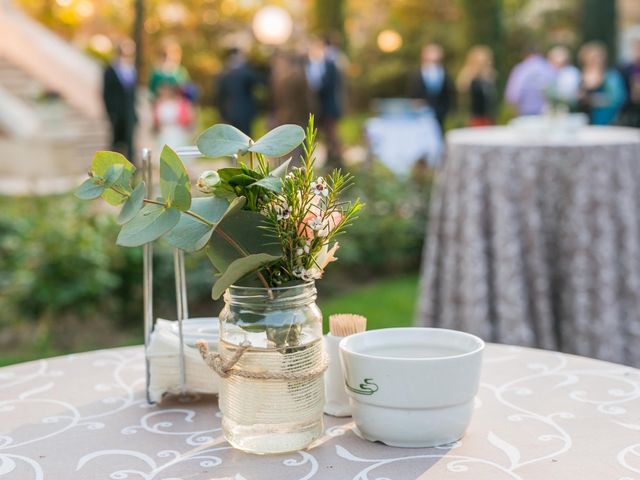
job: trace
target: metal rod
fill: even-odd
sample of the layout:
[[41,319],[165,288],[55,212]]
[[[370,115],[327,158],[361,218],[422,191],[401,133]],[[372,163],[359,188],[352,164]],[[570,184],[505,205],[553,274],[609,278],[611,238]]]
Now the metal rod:
[[188,316],[186,293],[186,284],[184,260],[184,252],[176,247],[173,252],[174,256],[174,271],[175,279],[176,301],[179,341],[179,369],[180,391],[183,396],[186,392],[186,376],[183,329],[183,322]]
[[[147,352],[150,342],[154,319],[153,316],[153,247],[152,243],[148,243],[143,246],[143,301],[144,329],[145,353],[146,379],[146,391],[148,403],[153,403],[150,398],[149,390],[150,384],[150,367]],[[145,197],[151,197],[153,193],[151,151],[145,147],[142,151],[142,172],[145,183]]]

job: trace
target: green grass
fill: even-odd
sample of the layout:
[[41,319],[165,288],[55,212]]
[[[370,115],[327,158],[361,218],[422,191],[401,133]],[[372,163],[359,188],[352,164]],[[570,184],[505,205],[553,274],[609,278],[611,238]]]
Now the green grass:
[[[364,315],[368,320],[367,330],[390,327],[411,326],[413,322],[417,295],[418,275],[413,275],[390,278],[358,288],[351,288],[349,293],[333,296],[325,300],[320,299],[318,303],[326,320],[330,314],[342,313],[354,313]],[[11,354],[4,356],[0,356],[0,367],[13,364],[54,356],[67,354],[72,352],[48,348],[44,349],[34,347],[17,354]],[[125,340],[124,344],[129,345],[139,344],[143,340],[137,335],[132,334],[129,340]],[[98,345],[87,345],[84,351],[101,347]],[[328,329],[328,321],[325,321],[325,329]],[[106,344],[101,348],[109,348]]]
[[[365,316],[368,320],[367,330],[391,327],[413,326],[417,296],[418,276],[414,275],[386,279],[354,290],[346,294],[333,297],[324,301],[320,300],[319,305],[326,320],[330,314],[343,313],[353,313]],[[325,322],[325,328],[328,328],[328,322]]]

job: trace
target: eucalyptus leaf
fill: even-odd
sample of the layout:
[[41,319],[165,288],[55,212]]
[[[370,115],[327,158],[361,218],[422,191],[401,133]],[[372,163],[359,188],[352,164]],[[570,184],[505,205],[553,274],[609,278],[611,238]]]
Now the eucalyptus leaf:
[[288,167],[292,159],[293,158],[289,158],[273,170],[270,173],[271,176],[283,178],[285,177],[287,173]]
[[205,155],[211,157],[217,157],[232,156],[236,154],[244,155],[248,150],[251,140],[246,134],[231,125],[223,124],[219,124],[211,127],[203,132],[198,138],[196,143],[200,151]]
[[145,195],[145,182],[140,182],[133,191],[130,196],[124,204],[117,218],[117,223],[121,225],[130,221],[142,208]]
[[[207,256],[217,271],[224,272],[234,260],[251,254],[264,253],[272,255],[282,255],[281,248],[264,228],[264,218],[260,213],[244,210],[238,210],[235,214],[226,216],[220,221],[213,234],[206,249]],[[231,238],[232,244],[227,240]]]
[[108,188],[112,186],[122,177],[124,170],[124,165],[120,164],[113,164],[108,167],[103,178],[104,182],[104,187]]
[[263,253],[243,257],[233,261],[215,283],[212,290],[212,297],[216,300],[220,298],[226,289],[238,281],[245,276],[281,258],[280,256],[271,255]]
[[[134,165],[127,160],[123,155],[117,152],[107,151],[98,151],[94,156],[92,162],[91,170],[94,176],[104,178],[109,168],[114,165],[122,165],[124,169],[123,173],[117,180],[113,186],[127,193],[131,192],[130,182],[135,169]],[[106,188],[101,197],[111,205],[120,205],[128,198],[116,192],[109,188]]]
[[180,211],[174,208],[167,208],[161,205],[151,204],[146,206],[135,215],[131,221],[124,225],[119,234],[117,240],[118,245],[130,247],[139,246],[154,241],[174,227],[180,219]]
[[217,172],[221,179],[228,182],[231,178],[235,176],[244,174],[245,173],[243,169],[235,167],[229,167],[225,168],[222,168],[217,170]]
[[191,205],[190,181],[186,170],[182,162],[176,152],[166,144],[161,153],[160,160],[160,189],[163,197],[168,205],[182,211],[187,211]]
[[183,212],[180,219],[176,226],[164,237],[169,244],[177,248],[187,251],[196,251],[202,249],[208,242],[213,232],[216,225],[227,215],[232,214],[243,207],[246,201],[245,197],[238,197],[231,203],[223,198],[213,197],[204,197],[200,198],[195,198],[192,203],[191,211],[202,217],[213,225],[208,225]]
[[302,143],[305,137],[305,132],[300,126],[291,124],[286,124],[273,129],[258,140],[248,148],[249,151],[259,153],[273,157],[279,157],[285,155],[290,152]]
[[93,177],[85,180],[76,191],[75,194],[76,197],[83,200],[92,200],[97,198],[101,196],[105,188],[103,184],[101,179]]
[[252,177],[245,174],[241,174],[233,177],[228,180],[229,185],[234,186],[248,186],[254,184],[256,181],[256,179]]
[[259,186],[277,193],[281,192],[282,186],[282,179],[271,175],[269,175],[255,182],[250,186]]

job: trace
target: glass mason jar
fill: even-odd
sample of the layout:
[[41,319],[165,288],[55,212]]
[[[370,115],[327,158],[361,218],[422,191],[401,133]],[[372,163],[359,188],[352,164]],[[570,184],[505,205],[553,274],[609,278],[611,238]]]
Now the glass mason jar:
[[316,290],[313,282],[300,285],[272,289],[232,286],[225,292],[225,306],[220,315],[220,334],[219,349],[223,362],[229,362],[243,345],[246,349],[232,369],[237,371],[222,379],[219,396],[223,432],[229,443],[240,450],[261,454],[283,453],[303,449],[323,433],[323,412],[324,396],[323,377],[324,361],[322,335],[322,315],[316,304]]

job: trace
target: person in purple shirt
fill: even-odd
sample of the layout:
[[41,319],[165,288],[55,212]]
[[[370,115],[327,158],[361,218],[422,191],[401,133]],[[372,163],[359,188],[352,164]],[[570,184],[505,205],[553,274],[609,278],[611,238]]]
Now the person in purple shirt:
[[134,161],[133,140],[135,125],[137,120],[135,108],[135,96],[137,80],[137,72],[135,66],[135,57],[136,47],[134,42],[130,40],[124,40],[118,44],[115,59],[105,68],[103,80],[103,98],[106,112],[111,126],[112,140],[111,148],[125,155],[129,160]]
[[555,73],[554,69],[545,58],[536,51],[531,49],[523,61],[516,65],[512,70],[509,76],[506,88],[505,96],[507,101],[516,107],[519,115],[538,115],[542,113],[546,102],[546,91],[553,81],[555,77]]

